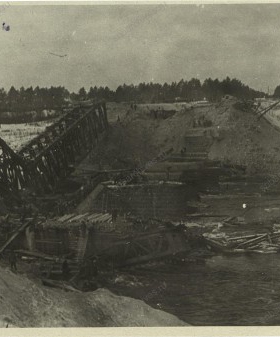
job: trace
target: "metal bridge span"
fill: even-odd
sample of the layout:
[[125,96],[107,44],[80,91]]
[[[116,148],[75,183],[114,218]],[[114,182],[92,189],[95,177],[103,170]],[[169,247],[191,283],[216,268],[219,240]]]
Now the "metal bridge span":
[[71,171],[69,165],[79,162],[82,159],[96,146],[100,137],[108,128],[107,112],[105,103],[97,103],[88,108],[80,106],[73,109],[49,127],[17,152],[14,152],[0,137],[0,192],[20,190],[26,187],[32,187],[38,192],[51,192],[60,179],[67,176]]

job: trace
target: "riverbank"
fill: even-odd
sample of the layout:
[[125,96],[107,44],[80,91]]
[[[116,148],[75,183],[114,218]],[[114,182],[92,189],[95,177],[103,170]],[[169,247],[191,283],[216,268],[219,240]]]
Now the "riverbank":
[[10,271],[9,268],[1,266],[0,269],[0,299],[1,303],[0,308],[0,327],[113,327],[124,326],[128,327],[137,326],[145,327],[168,326],[184,326],[189,325],[176,317],[163,311],[154,309],[140,300],[136,300],[128,297],[115,295],[106,289],[99,289],[93,292],[81,293],[83,292],[66,292],[42,286],[38,280],[34,279],[31,280],[22,273],[16,274]]

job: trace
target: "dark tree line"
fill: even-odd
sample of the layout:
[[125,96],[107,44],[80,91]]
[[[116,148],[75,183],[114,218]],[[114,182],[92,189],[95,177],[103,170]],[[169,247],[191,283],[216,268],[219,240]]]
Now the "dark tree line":
[[149,102],[153,103],[162,102],[173,102],[177,99],[187,101],[194,101],[206,99],[212,102],[220,101],[223,96],[228,95],[232,95],[242,99],[252,99],[265,96],[264,92],[257,91],[245,85],[240,81],[236,79],[231,79],[228,77],[220,82],[218,79],[213,80],[210,78],[206,79],[202,84],[199,79],[194,78],[189,81],[182,80],[178,82],[173,82],[170,84],[164,83],[163,85],[156,83],[141,83],[137,86],[131,85],[129,86],[125,84],[118,87],[115,93],[115,101],[126,101]]
[[60,87],[40,88],[38,86],[33,89],[32,86],[26,89],[22,87],[18,90],[12,86],[7,93],[4,89],[0,89],[0,111],[16,111],[20,112],[33,110],[54,109],[59,108],[65,104],[65,100],[69,97],[69,93],[64,87]]
[[72,97],[78,99],[91,99],[95,98],[100,99],[105,99],[106,101],[125,102],[152,103],[169,102],[173,102],[177,100],[190,101],[194,101],[207,99],[212,102],[220,101],[223,96],[228,95],[232,95],[240,99],[253,99],[259,97],[263,97],[267,94],[253,89],[236,79],[231,79],[228,77],[221,81],[217,79],[213,80],[209,77],[202,84],[199,79],[194,78],[189,81],[183,80],[169,84],[165,83],[163,85],[158,83],[141,83],[137,85],[128,85],[126,84],[120,85],[114,92],[107,87],[91,88],[87,94],[84,88],[81,88],[78,94],[72,94]]
[[[156,103],[159,102],[173,102],[177,100],[193,101],[206,99],[213,102],[218,101],[225,95],[229,94],[241,99],[252,99],[258,97],[264,97],[265,94],[250,88],[237,79],[231,79],[228,77],[221,81],[217,79],[213,80],[210,78],[201,83],[199,79],[194,78],[189,81],[183,80],[169,84],[149,83],[141,83],[137,85],[129,85],[125,84],[121,85],[114,91],[106,87],[92,87],[87,91],[83,87],[76,93],[71,93],[62,86],[46,88],[33,87],[16,89],[12,86],[8,92],[0,88],[0,111],[6,111],[21,112],[33,110],[37,111],[45,109],[59,109],[70,104],[71,100],[102,100],[120,102]],[[280,97],[280,86],[275,91]]]

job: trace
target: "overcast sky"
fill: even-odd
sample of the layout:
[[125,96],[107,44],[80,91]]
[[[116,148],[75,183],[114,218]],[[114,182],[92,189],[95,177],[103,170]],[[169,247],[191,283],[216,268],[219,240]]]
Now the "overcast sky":
[[[280,82],[280,4],[230,5],[110,5],[14,5],[8,7],[0,6],[1,21],[11,26],[9,31],[0,30],[0,87],[40,86],[63,85],[70,90],[76,90],[83,86],[87,89],[91,86],[107,85],[113,89],[122,83],[157,82],[169,82],[196,77],[203,80],[208,77],[216,78],[235,77],[256,89],[274,89]],[[68,56],[59,57],[49,53]]]

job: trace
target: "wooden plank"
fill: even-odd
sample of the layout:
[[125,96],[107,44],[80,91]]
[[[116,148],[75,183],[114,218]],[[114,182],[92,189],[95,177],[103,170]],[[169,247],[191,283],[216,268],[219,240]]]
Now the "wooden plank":
[[64,243],[62,241],[50,240],[41,240],[35,239],[36,244],[37,243],[41,243],[54,244],[60,244],[60,245]]
[[106,219],[108,219],[108,216],[111,217],[111,215],[107,213],[104,214],[99,218],[94,221],[101,222],[106,222]]
[[233,241],[243,239],[257,238],[258,237],[263,236],[263,234],[253,234],[255,235],[250,235],[235,237],[229,238],[228,241]]
[[57,261],[58,257],[51,256],[43,253],[38,252],[34,252],[26,250],[15,250],[15,252],[25,256],[28,256],[36,258],[40,258],[46,260],[53,261]]
[[4,244],[0,249],[0,254],[9,246],[18,235],[30,225],[31,225],[33,221],[31,221],[33,220],[29,221],[25,223],[14,233],[12,235]]
[[93,217],[88,218],[88,220],[92,221],[96,221],[94,220],[98,218],[103,214],[101,213],[97,213],[92,216]]
[[101,220],[103,216],[103,214],[101,214],[101,215],[93,219],[92,221],[97,222],[101,222]]
[[90,221],[96,217],[96,213],[89,215],[87,219],[89,221]]
[[93,166],[86,166],[84,165],[82,166],[78,164],[79,165],[73,165],[77,170],[93,172],[98,173],[112,173],[129,172],[135,170],[133,169],[122,169],[102,170],[95,169]]
[[104,221],[108,221],[111,220],[112,216],[110,213],[108,213],[106,219],[105,217]]
[[76,216],[72,218],[71,218],[70,222],[77,221],[85,217],[88,213],[89,212],[82,214]]
[[66,223],[65,222],[70,220],[72,217],[76,216],[76,214],[69,214],[67,218],[66,216],[66,219],[62,222]]
[[245,242],[241,243],[236,246],[236,248],[244,248],[248,245],[250,245],[250,244],[259,242],[263,241],[267,238],[267,234],[263,234],[263,235],[258,237]]
[[57,219],[57,221],[62,222],[63,222],[68,218],[70,214],[66,214],[61,217]]

